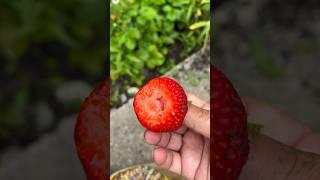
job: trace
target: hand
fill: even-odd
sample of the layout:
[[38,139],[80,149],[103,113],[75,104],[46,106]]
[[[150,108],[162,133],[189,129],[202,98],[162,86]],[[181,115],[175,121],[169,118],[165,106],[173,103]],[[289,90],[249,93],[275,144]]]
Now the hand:
[[155,133],[150,131],[146,131],[144,137],[147,143],[156,146],[153,151],[153,161],[159,166],[170,170],[189,179],[199,179],[203,180],[210,179],[210,104],[199,98],[191,94],[188,94],[188,101],[191,101],[191,105],[189,105],[188,111],[183,126],[175,132],[169,133]]
[[242,98],[247,108],[249,122],[253,122],[263,126],[262,135],[250,135],[251,147],[248,161],[243,170],[239,180],[270,180],[268,179],[279,180],[285,179],[294,180],[316,180],[320,179],[320,156],[318,155],[320,152],[320,135],[308,128],[300,124],[286,114],[276,109],[270,105],[252,98]]

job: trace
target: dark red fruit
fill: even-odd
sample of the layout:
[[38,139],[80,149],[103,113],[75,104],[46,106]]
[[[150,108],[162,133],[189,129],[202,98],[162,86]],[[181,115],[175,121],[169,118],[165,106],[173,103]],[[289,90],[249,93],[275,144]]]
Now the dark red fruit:
[[244,106],[239,96],[230,81],[218,70],[213,66],[211,66],[211,110],[211,116],[213,119],[213,128],[212,132],[213,138],[211,139],[213,147],[211,154],[211,159],[213,163],[212,171],[211,175],[213,180],[236,180],[240,174],[243,167],[247,160],[249,151],[249,145],[247,129],[247,114]]
[[141,88],[135,96],[133,105],[137,117],[140,122],[143,126],[149,130],[156,132],[171,132],[176,130],[181,127],[186,114],[188,109],[187,100],[186,94],[181,86],[175,81],[169,78],[162,77],[160,78],[156,78],[151,80]]
[[108,81],[106,80],[97,86],[81,106],[81,109],[78,115],[74,136],[78,154],[87,176],[88,180],[106,180],[108,175],[107,160],[109,159],[107,153],[107,144],[109,144],[107,136],[107,128],[109,117],[109,100],[108,102],[109,90]]

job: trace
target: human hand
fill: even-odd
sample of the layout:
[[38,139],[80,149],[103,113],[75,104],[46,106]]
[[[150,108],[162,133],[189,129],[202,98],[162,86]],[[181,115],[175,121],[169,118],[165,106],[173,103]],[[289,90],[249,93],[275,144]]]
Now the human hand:
[[[261,134],[250,134],[250,142],[251,149],[248,162],[244,167],[239,180],[268,180],[271,178],[274,180],[287,178],[291,180],[296,180],[306,179],[311,180],[320,178],[320,141],[320,134],[315,133],[310,129],[300,124],[284,113],[265,103],[252,98],[245,98],[243,99],[247,109],[249,122],[257,123],[263,126]],[[147,130],[145,134],[145,140],[150,144],[157,146],[153,151],[153,158],[156,164],[164,168],[166,168],[189,179],[210,179],[210,147],[209,143],[210,133],[210,105],[204,101],[193,95],[189,94],[188,98],[192,103],[186,117],[184,126],[173,133],[154,133]]]
[[188,101],[191,101],[184,121],[184,125],[176,131],[171,133],[156,133],[146,130],[144,137],[147,143],[155,146],[152,153],[154,162],[161,167],[169,170],[185,177],[188,179],[199,179],[203,180],[210,179],[210,104],[192,94],[188,94]]
[[248,114],[248,121],[262,125],[263,127],[261,134],[250,134],[250,151],[248,163],[244,166],[239,180],[270,180],[268,179],[279,180],[285,179],[294,180],[316,180],[320,179],[320,156],[318,155],[320,152],[320,134],[315,132],[299,123],[283,112],[282,112],[268,104],[255,99],[246,97],[243,100],[246,106]]

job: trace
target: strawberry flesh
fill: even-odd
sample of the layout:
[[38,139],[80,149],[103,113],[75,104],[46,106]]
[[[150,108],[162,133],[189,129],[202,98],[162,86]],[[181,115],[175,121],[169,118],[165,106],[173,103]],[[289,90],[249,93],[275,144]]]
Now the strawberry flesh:
[[140,123],[146,128],[152,131],[157,132],[171,132],[177,130],[182,124],[188,108],[187,105],[187,97],[182,87],[175,81],[169,78],[164,77],[153,79],[143,86],[135,96],[133,105],[136,115]]

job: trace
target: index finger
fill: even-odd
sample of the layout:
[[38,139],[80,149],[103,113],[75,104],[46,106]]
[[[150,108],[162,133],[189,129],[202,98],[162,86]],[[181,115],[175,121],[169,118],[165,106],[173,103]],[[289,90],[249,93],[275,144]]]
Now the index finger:
[[190,104],[188,108],[188,111],[186,115],[184,123],[187,127],[204,136],[207,138],[210,138],[210,111],[207,110],[199,107],[192,104]]
[[203,100],[199,97],[193,94],[189,93],[187,93],[187,97],[189,102],[190,100],[193,105],[194,103],[194,105],[207,110],[210,110],[210,103],[207,102]]

